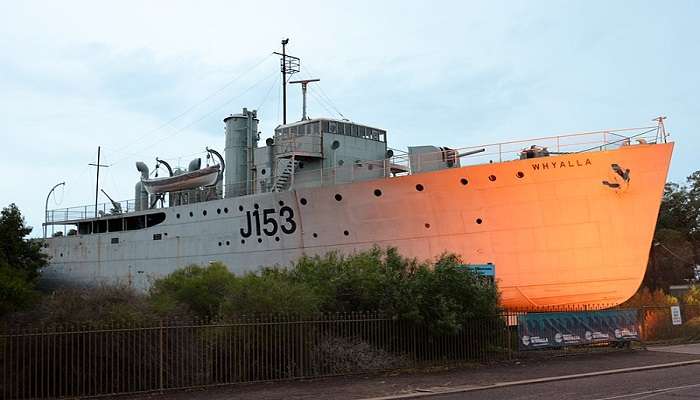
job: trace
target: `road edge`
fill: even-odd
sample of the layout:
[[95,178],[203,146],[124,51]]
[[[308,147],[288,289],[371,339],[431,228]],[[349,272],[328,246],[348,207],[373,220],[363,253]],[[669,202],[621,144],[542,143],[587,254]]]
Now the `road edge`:
[[406,399],[424,397],[456,393],[486,390],[514,386],[541,383],[577,379],[598,376],[619,374],[656,369],[670,368],[696,364],[700,364],[700,359],[668,363],[616,369],[584,373],[565,375],[546,377],[496,383],[488,385],[476,386],[460,386],[443,390],[427,392],[422,392],[408,393],[376,397],[364,398],[361,400],[389,400]]

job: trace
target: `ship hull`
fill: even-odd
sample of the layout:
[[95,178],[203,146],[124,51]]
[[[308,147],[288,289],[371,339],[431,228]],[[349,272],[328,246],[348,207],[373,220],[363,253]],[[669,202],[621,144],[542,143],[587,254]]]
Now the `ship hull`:
[[303,255],[323,254],[330,251],[353,252],[377,245],[397,247],[403,255],[426,261],[447,252],[457,253],[468,264],[493,263],[503,306],[509,309],[572,306],[609,307],[625,301],[634,294],[643,279],[673,147],[673,143],[625,146],[615,150],[563,155],[448,169],[388,179],[223,199],[163,209],[165,222],[142,230],[50,238],[46,250],[53,259],[43,275],[46,282],[54,284],[120,282],[144,289],[151,280],[187,265],[222,261],[236,274],[269,265],[288,265]]

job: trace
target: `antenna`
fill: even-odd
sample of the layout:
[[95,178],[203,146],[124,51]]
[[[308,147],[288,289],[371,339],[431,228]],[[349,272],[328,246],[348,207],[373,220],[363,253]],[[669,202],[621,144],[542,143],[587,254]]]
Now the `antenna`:
[[321,79],[306,79],[308,80],[303,80],[291,81],[288,83],[293,84],[297,84],[297,83],[301,84],[302,89],[303,101],[303,108],[302,121],[308,119],[306,109],[307,111],[307,87],[308,83],[321,81],[319,80]]
[[275,52],[273,53],[281,56],[280,64],[280,68],[282,75],[283,99],[283,124],[286,124],[286,86],[287,74],[291,75],[300,71],[300,58],[286,54],[286,46],[289,42],[288,38],[281,41],[282,47],[282,53]]
[[659,136],[663,139],[664,143],[666,143],[666,139],[668,135],[665,129],[664,122],[664,120],[668,117],[664,116],[658,116],[651,121],[657,121],[657,141]]

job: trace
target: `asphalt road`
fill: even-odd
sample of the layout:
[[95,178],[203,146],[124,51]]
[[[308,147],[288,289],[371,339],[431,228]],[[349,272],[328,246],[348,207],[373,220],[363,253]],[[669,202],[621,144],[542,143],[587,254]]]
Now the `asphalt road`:
[[434,396],[428,397],[432,400],[506,399],[511,400],[542,399],[550,400],[557,399],[598,400],[639,400],[644,399],[663,400],[700,399],[700,365],[690,365],[686,366],[652,370],[561,381],[526,385]]

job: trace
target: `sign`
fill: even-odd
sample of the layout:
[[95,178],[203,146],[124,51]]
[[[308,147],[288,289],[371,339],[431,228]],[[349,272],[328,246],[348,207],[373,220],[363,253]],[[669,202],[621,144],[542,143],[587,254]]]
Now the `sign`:
[[495,275],[495,266],[491,262],[486,264],[470,264],[462,265],[461,267],[476,274],[481,276],[494,277]]
[[671,311],[672,323],[674,325],[682,325],[682,320],[681,311],[679,306],[672,306],[670,307]]
[[553,348],[577,345],[582,345],[613,341],[624,341],[639,340],[637,310],[607,310],[605,311],[573,312],[531,313],[518,316],[518,326],[519,346],[520,350],[527,350],[541,348]]

